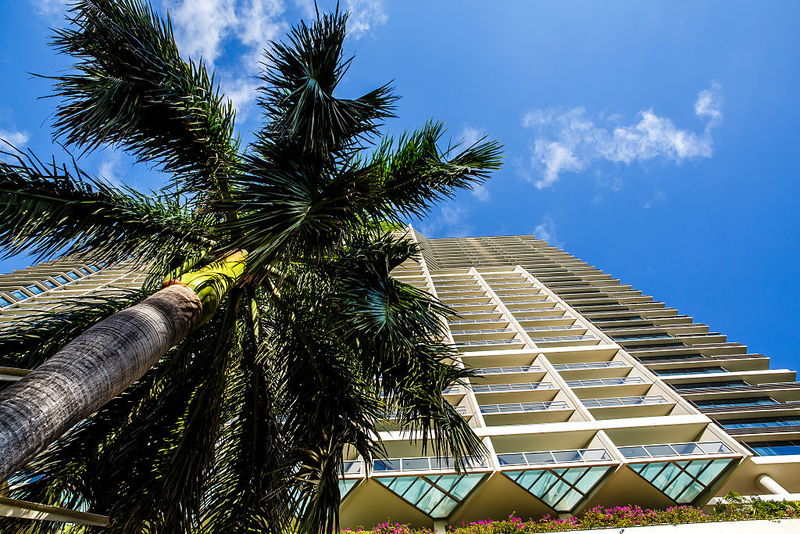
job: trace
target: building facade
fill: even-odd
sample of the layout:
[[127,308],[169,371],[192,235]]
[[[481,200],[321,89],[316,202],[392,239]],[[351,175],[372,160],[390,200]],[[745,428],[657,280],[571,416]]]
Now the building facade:
[[792,370],[769,370],[769,360],[680,313],[561,250],[531,236],[431,239],[409,232],[422,248],[421,262],[408,262],[394,273],[397,278],[431,292],[459,313],[449,320],[449,340],[459,351],[455,364],[476,368],[476,377],[468,387],[450,388],[444,395],[465,416],[490,452],[464,473],[456,473],[449,462],[424,456],[408,435],[393,429],[389,420],[383,435],[389,458],[366,465],[357,457],[348,458],[341,511],[343,526],[369,525],[388,520],[432,527],[506,516],[512,512],[521,517],[570,516],[592,507],[632,504],[659,509],[680,504],[704,505],[731,491],[768,498],[797,498],[800,489],[800,387]]
[[[459,352],[453,364],[476,369],[471,383],[444,391],[444,397],[467,419],[488,450],[486,457],[473,459],[468,470],[458,473],[449,460],[426,456],[410,434],[384,421],[382,436],[388,456],[369,465],[354,455],[346,458],[342,482],[341,526],[370,526],[387,520],[429,527],[508,516],[574,515],[591,507],[633,504],[657,509],[679,504],[705,505],[730,491],[767,498],[799,498],[800,488],[800,386],[791,370],[769,370],[769,359],[734,342],[565,252],[531,236],[428,239],[410,229],[404,235],[420,244],[423,257],[406,263],[392,273],[398,279],[431,292],[459,313],[448,321],[448,340]],[[55,261],[0,277],[0,324],[63,303],[65,296],[89,299],[96,292],[115,292],[141,287],[145,276],[124,265]],[[0,368],[0,380],[17,380],[25,371]]]

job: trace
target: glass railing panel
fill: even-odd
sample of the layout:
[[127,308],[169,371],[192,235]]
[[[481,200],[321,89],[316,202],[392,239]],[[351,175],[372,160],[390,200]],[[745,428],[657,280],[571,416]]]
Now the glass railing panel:
[[534,372],[542,372],[541,368],[537,366],[508,366],[504,367],[492,367],[477,369],[475,370],[475,374],[481,376],[488,375],[517,373]]
[[506,404],[488,404],[480,406],[481,413],[486,414],[515,413],[533,412],[553,410],[565,410],[570,408],[565,401],[548,401],[546,402],[508,403]]
[[591,379],[577,380],[568,380],[567,383],[570,387],[576,388],[585,387],[596,387],[620,385],[643,384],[647,383],[640,377],[614,377],[612,378]]
[[734,451],[722,442],[689,442],[687,443],[664,444],[631,446],[619,447],[619,451],[627,458],[631,459],[640,458],[674,456],[690,456],[714,454],[730,454]]
[[659,404],[666,404],[668,401],[662,396],[657,395],[653,396],[618,397],[597,399],[585,399],[581,402],[588,408],[616,407],[623,406],[648,405]]
[[613,459],[605,449],[601,448],[594,449],[578,449],[554,451],[546,451],[511,453],[503,453],[497,455],[500,465],[534,465],[563,463],[609,461]]
[[472,389],[474,393],[496,393],[520,391],[531,391],[545,389],[555,389],[551,382],[535,382],[533,383],[499,384],[479,385],[474,385]]

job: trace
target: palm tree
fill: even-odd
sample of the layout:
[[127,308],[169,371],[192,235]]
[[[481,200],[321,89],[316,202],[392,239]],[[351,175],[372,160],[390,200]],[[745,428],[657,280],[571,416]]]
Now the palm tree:
[[[116,533],[331,531],[338,524],[339,480],[345,450],[354,450],[368,461],[383,451],[376,430],[389,410],[434,454],[453,456],[459,466],[482,451],[480,441],[440,392],[469,374],[449,364],[453,350],[442,343],[442,318],[449,310],[430,295],[390,277],[392,269],[419,254],[415,245],[390,233],[408,216],[425,214],[436,202],[482,182],[499,164],[499,147],[495,141],[442,151],[443,126],[432,122],[414,132],[375,143],[383,120],[392,116],[395,98],[388,84],[355,99],[340,98],[334,91],[350,63],[342,51],[347,16],[336,12],[293,27],[286,43],[274,43],[266,56],[260,100],[265,124],[244,152],[234,134],[234,113],[203,64],[181,60],[170,26],[143,0],[78,0],[70,10],[70,28],[55,31],[54,47],[77,59],[72,73],[53,77],[59,102],[55,116],[56,138],[85,152],[110,145],[171,176],[173,184],[153,196],[110,186],[73,167],[44,164],[31,154],[11,153],[0,164],[0,244],[11,254],[25,250],[44,257],[69,254],[113,261],[128,257],[152,274],[143,290],[102,302],[77,303],[59,314],[26,318],[0,332],[0,363],[38,368],[25,379],[0,391],[0,442],[14,497],[110,515]],[[34,533],[54,531],[56,524],[10,522],[8,529]],[[77,527],[69,532],[91,532],[93,527]]]

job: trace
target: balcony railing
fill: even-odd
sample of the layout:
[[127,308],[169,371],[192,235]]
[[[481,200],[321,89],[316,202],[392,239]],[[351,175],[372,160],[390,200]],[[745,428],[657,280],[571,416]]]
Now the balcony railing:
[[627,458],[649,458],[669,456],[704,455],[721,454],[729,454],[733,452],[728,446],[721,442],[690,442],[685,443],[631,446],[619,447],[620,452]]
[[497,340],[486,340],[470,341],[456,342],[455,345],[456,347],[477,346],[488,346],[492,345],[513,344],[520,344],[524,342],[516,339],[499,339]]
[[611,378],[590,379],[580,380],[571,380],[567,381],[568,386],[573,388],[590,387],[597,387],[621,385],[642,384],[647,384],[641,377],[613,377]]
[[570,409],[567,403],[563,401],[547,401],[545,402],[507,403],[508,404],[492,404],[482,405],[480,408],[482,414],[503,414],[516,413],[537,412],[555,410],[566,410]]
[[584,462],[583,463],[614,460],[604,448],[597,448],[595,449],[583,449],[552,451],[527,452],[523,453],[505,453],[497,455],[500,465],[533,465]]
[[548,382],[533,382],[531,383],[496,384],[480,385],[474,385],[472,389],[474,393],[493,393],[510,392],[531,391],[547,389],[555,389],[552,383]]
[[515,332],[515,330],[511,328],[498,328],[494,329],[486,329],[464,330],[460,330],[452,331],[452,335],[468,335],[479,334],[502,333]]
[[662,396],[657,395],[653,396],[614,397],[611,398],[591,399],[585,399],[581,402],[588,408],[595,408],[614,407],[627,406],[650,405],[666,404],[669,402]]
[[[422,457],[413,457],[409,458],[393,458],[373,461],[373,471],[382,473],[391,472],[400,473],[418,471],[431,471],[444,470],[449,471],[454,470],[454,463],[452,458]],[[475,468],[480,467],[486,467],[486,461],[472,458],[467,460],[467,466]]]
[[555,342],[568,341],[598,340],[595,336],[587,334],[587,335],[560,336],[555,336],[536,338],[532,338],[535,343]]
[[524,373],[529,372],[542,372],[541,367],[535,366],[508,366],[504,367],[490,367],[478,369],[475,370],[475,374],[480,376],[502,374]]
[[360,460],[353,461],[343,461],[344,475],[361,474],[363,466],[363,462]]
[[[450,325],[474,324],[483,323],[508,323],[509,321],[505,319],[498,319],[488,318],[486,319],[474,319],[454,320],[448,321],[449,326]],[[454,331],[455,334],[462,331]]]
[[554,331],[569,330],[586,330],[586,327],[580,325],[576,325],[564,325],[548,326],[530,327],[526,327],[523,329],[527,332]]
[[622,361],[602,361],[598,362],[579,362],[563,364],[555,364],[554,368],[559,371],[570,370],[584,370],[608,368],[630,367],[629,365]]

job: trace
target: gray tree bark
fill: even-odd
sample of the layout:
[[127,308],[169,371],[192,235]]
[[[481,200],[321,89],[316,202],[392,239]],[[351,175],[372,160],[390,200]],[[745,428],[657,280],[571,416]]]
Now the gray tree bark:
[[93,413],[146,373],[168,349],[188,335],[202,318],[202,304],[195,291],[181,284],[166,287],[137,305],[108,317],[79,336],[24,378],[0,391],[0,481],[4,480],[74,425]]

